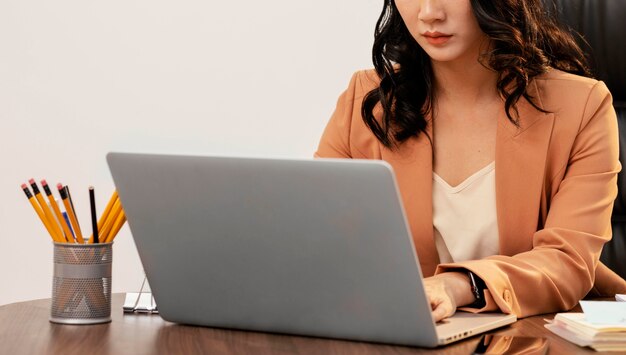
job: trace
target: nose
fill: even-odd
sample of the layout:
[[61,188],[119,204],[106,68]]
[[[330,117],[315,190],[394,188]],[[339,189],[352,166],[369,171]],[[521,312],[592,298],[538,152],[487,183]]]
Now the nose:
[[421,0],[421,6],[419,12],[418,19],[423,22],[427,23],[431,23],[436,21],[440,21],[445,19],[445,12],[440,4],[440,0]]

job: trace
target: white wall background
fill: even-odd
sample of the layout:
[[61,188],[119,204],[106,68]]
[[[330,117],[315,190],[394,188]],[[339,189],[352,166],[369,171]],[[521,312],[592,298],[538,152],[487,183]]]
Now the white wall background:
[[[105,153],[112,151],[299,157],[310,157],[316,148],[319,137],[353,71],[371,66],[370,53],[375,22],[382,6],[381,0],[267,0],[263,1],[167,0],[3,0],[0,7],[0,304],[50,296],[52,279],[52,243],[19,187],[30,178],[46,179],[52,184],[62,182],[70,186],[83,230],[90,232],[87,186],[95,185],[100,212],[114,189],[105,161]],[[142,269],[129,230],[124,226],[114,245],[113,292],[137,291],[143,278]]]

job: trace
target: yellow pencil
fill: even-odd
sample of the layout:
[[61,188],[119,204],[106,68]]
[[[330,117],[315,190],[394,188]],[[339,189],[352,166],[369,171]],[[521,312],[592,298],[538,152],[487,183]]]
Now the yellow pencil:
[[117,191],[115,190],[112,195],[106,206],[104,211],[99,221],[98,222],[98,227],[99,229],[103,227],[105,221],[108,215],[111,211],[115,202],[119,200],[119,197]]
[[30,179],[29,182],[33,191],[34,196],[39,204],[48,222],[51,229],[55,235],[54,239],[61,242],[65,240],[63,233],[50,209],[45,201],[42,196],[36,183],[34,179]]
[[[114,191],[106,207],[99,220],[98,221],[98,232],[101,234],[103,230],[104,225],[107,220],[115,202],[119,200],[119,198],[117,192],[118,191]],[[93,243],[93,235],[91,235],[89,239],[89,243]]]
[[68,199],[68,195],[64,189],[62,184],[58,183],[57,186],[67,213],[71,222],[73,229],[75,233],[76,241],[79,243],[83,244],[84,240],[74,212],[72,208]]
[[105,242],[108,243],[113,241],[119,231],[122,227],[126,221],[125,211],[122,208],[116,220],[114,225]]
[[117,218],[121,210],[121,202],[118,197],[115,201],[112,207],[110,213],[106,217],[106,219],[103,224],[102,230],[100,230],[101,234],[101,242],[105,242],[106,239],[114,225]]
[[41,181],[41,183],[43,188],[46,194],[58,221],[62,228],[65,235],[65,240],[68,242],[73,243],[74,241],[73,235],[65,219],[62,214],[62,213],[45,179]]
[[55,238],[55,234],[53,233],[51,228],[43,212],[35,199],[28,188],[27,184],[22,184],[21,186],[33,208],[44,225],[46,229],[54,241],[59,241]]

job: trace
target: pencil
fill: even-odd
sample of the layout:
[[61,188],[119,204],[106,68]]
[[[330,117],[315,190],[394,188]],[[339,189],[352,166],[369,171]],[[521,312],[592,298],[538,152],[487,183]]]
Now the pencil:
[[21,187],[26,195],[33,208],[48,232],[54,241],[57,241],[54,234],[51,229],[47,220],[43,212],[35,199],[28,188],[27,184],[22,184]]
[[69,187],[68,185],[65,185],[64,188],[68,197],[69,202],[71,207],[72,213],[74,214],[76,221],[77,226],[80,231],[80,225],[75,208],[73,204],[73,202]]
[[113,240],[116,236],[119,231],[126,221],[126,218],[125,213],[123,209],[120,209],[120,211],[116,219],[115,223],[106,239],[106,243],[112,242]]
[[101,234],[100,239],[105,243],[108,238],[108,236],[113,227],[121,209],[121,203],[118,197],[114,203],[109,214],[108,213],[107,218],[101,230]]
[[91,215],[92,228],[93,238],[93,242],[95,243],[99,243],[98,227],[97,218],[95,199],[95,194],[94,187],[90,185],[89,190],[90,205]]
[[58,221],[62,228],[65,235],[65,240],[68,242],[72,242],[74,241],[72,232],[69,228],[65,219],[62,214],[58,205],[45,179],[40,181],[46,194]]
[[115,189],[99,221],[98,222],[98,228],[102,228],[103,225],[111,212],[112,209],[115,202],[119,200],[118,192]]
[[50,209],[47,204],[43,198],[37,185],[34,179],[30,178],[29,183],[33,191],[33,194],[40,206],[48,222],[51,229],[55,235],[54,239],[61,242],[65,240],[63,233]]
[[74,238],[71,240],[75,240],[75,234],[73,231],[71,224],[71,222],[68,216],[67,212],[63,211],[62,210],[62,214],[65,221],[71,233],[72,238]]
[[74,212],[69,202],[67,193],[63,185],[59,183],[57,186],[67,213],[70,219],[75,235],[77,242],[83,244],[84,240]]
[[[98,220],[98,224],[99,236],[102,241],[102,233],[104,225],[111,211],[114,204],[119,198],[116,190],[115,189],[111,197],[106,206],[104,211],[100,217],[101,218]],[[93,235],[89,238],[89,243],[93,243]]]

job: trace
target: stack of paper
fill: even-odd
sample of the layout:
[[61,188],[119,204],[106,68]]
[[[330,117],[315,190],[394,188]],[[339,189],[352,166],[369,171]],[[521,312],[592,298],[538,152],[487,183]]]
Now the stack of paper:
[[552,322],[545,325],[547,329],[571,342],[581,346],[587,346],[599,351],[626,351],[626,303],[620,302],[586,301],[581,301],[581,306],[583,309],[584,313],[561,313],[557,314]]

